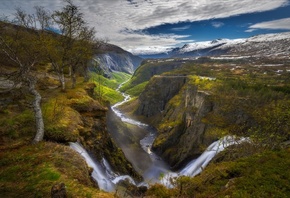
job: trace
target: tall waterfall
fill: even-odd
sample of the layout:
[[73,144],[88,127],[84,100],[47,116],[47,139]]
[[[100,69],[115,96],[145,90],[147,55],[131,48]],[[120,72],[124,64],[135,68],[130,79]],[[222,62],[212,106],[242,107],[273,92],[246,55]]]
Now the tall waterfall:
[[202,172],[202,170],[206,167],[216,154],[217,154],[222,151],[227,147],[234,144],[240,144],[240,143],[245,141],[249,141],[249,139],[247,138],[239,138],[232,136],[226,136],[214,142],[209,146],[207,148],[197,159],[194,159],[188,163],[185,167],[178,172],[169,172],[166,174],[164,176],[161,180],[162,184],[168,187],[172,187],[171,183],[170,182],[171,178],[174,178],[180,176],[188,176],[193,177]]
[[120,181],[126,179],[131,183],[135,185],[136,185],[135,181],[128,175],[122,175],[120,176],[113,172],[108,162],[103,158],[102,162],[100,163],[93,159],[83,147],[81,144],[77,143],[70,143],[70,147],[74,150],[78,152],[85,160],[89,166],[93,168],[92,177],[98,184],[99,188],[104,191],[111,192],[115,191],[116,184]]
[[92,178],[98,183],[99,188],[105,191],[110,192],[115,190],[115,186],[111,179],[110,179],[106,173],[104,168],[101,165],[101,164],[91,158],[91,157],[83,147],[78,143],[70,143],[70,147],[76,151],[84,158],[88,165],[89,166],[93,168]]

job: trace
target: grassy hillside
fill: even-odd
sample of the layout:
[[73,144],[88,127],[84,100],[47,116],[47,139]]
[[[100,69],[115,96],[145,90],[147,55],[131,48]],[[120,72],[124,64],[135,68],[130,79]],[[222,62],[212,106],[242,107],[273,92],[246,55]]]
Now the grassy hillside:
[[13,146],[11,145],[9,149],[2,149],[1,152],[0,168],[1,166],[0,177],[0,197],[50,197],[50,193],[52,186],[59,183],[65,183],[68,197],[114,197],[107,193],[100,192],[95,186],[94,182],[91,180],[90,175],[91,170],[82,158],[67,146],[50,142],[44,142],[36,145],[31,145],[29,144]]
[[102,75],[92,74],[92,78],[91,79],[96,85],[95,92],[97,97],[103,100],[108,101],[112,104],[114,104],[122,100],[123,98],[122,94],[121,94],[118,92],[116,90],[121,83],[126,81],[132,76],[130,75],[125,73],[119,72],[116,72],[112,73],[112,78],[110,79],[103,77]]
[[[65,183],[68,197],[113,197],[112,195],[105,193],[99,191],[90,176],[92,170],[88,167],[83,159],[66,144],[60,144],[59,142],[77,141],[81,136],[80,132],[83,125],[80,113],[75,110],[76,106],[79,108],[84,106],[93,108],[104,109],[99,103],[87,95],[86,89],[90,89],[91,84],[81,83],[82,79],[79,79],[77,88],[72,90],[70,89],[64,93],[58,89],[41,89],[43,100],[42,107],[44,115],[45,125],[45,141],[39,144],[32,145],[31,141],[34,135],[35,127],[33,115],[29,105],[29,95],[25,94],[19,95],[17,90],[13,95],[2,95],[1,102],[14,97],[13,101],[9,101],[1,106],[0,117],[1,139],[0,152],[0,197],[50,197],[50,190],[54,184]],[[49,83],[46,79],[43,83]],[[50,76],[51,83],[54,82]]]
[[[101,141],[105,144],[105,138],[103,134],[105,129],[105,113],[107,108],[100,104],[105,104],[104,99],[113,103],[123,99],[115,90],[119,83],[130,77],[129,75],[122,73],[114,73],[114,77],[110,79],[101,78],[102,94],[99,100],[94,100],[89,94],[97,96],[99,81],[95,82],[96,74],[90,83],[84,83],[82,78],[78,78],[76,89],[68,89],[64,92],[58,88],[58,83],[53,73],[47,73],[45,79],[41,74],[39,77],[38,87],[42,96],[42,108],[45,125],[45,141],[39,144],[31,145],[31,141],[35,132],[35,126],[33,113],[29,105],[30,97],[27,93],[20,90],[16,90],[4,95],[1,93],[0,126],[0,156],[0,197],[19,197],[20,195],[24,197],[50,197],[50,192],[52,185],[60,183],[65,183],[68,197],[112,197],[111,194],[100,192],[97,188],[96,183],[92,181],[90,174],[92,170],[86,164],[84,160],[67,145],[68,142],[80,141],[88,147],[92,145],[98,145],[107,157],[109,161],[113,161],[120,171],[126,171],[127,162],[125,161],[120,149],[117,151],[112,142],[109,143],[110,148],[102,147],[102,144],[91,144],[95,141]],[[91,127],[89,116],[94,117],[99,124],[99,128],[93,134]],[[39,67],[37,72],[46,71],[45,67]],[[110,151],[111,146],[115,151]]]
[[135,96],[139,95],[148,82],[152,76],[161,74],[167,71],[170,71],[178,67],[183,63],[179,60],[175,61],[169,61],[159,60],[153,61],[149,60],[147,61],[143,61],[141,65],[141,66],[138,67],[134,73],[134,74],[130,80],[125,84],[124,85],[121,90],[126,92],[127,93],[132,95]]

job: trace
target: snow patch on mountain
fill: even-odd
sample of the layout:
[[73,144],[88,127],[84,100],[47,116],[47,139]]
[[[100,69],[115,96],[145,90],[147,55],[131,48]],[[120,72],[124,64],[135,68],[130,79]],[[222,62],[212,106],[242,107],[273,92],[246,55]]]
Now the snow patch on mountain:
[[290,54],[290,32],[285,32],[287,33],[267,34],[259,35],[248,38],[232,39],[218,39],[211,41],[205,41],[186,44],[181,48],[178,48],[172,51],[172,57],[177,56],[187,57],[192,56],[205,56],[228,55],[232,54],[237,55],[255,55],[266,56],[276,54],[274,55],[281,54]]
[[230,41],[228,40],[230,39],[215,39],[217,40],[209,41],[197,42],[186,44],[180,49],[179,50],[178,49],[179,53],[183,53],[197,50],[203,49],[216,47],[224,44]]

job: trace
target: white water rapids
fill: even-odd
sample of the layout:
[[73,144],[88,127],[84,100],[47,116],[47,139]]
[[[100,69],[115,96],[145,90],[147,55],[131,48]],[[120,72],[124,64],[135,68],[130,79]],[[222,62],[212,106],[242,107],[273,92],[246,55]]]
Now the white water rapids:
[[[212,143],[204,152],[204,153],[197,158],[189,162],[184,168],[177,172],[171,172],[165,162],[161,158],[151,151],[151,148],[154,141],[156,135],[150,126],[135,120],[131,119],[127,117],[121,112],[116,108],[129,100],[130,100],[130,96],[124,93],[122,93],[125,99],[123,101],[116,104],[112,107],[113,112],[124,122],[140,127],[147,130],[148,134],[140,141],[140,145],[145,152],[149,155],[151,160],[150,165],[146,170],[142,170],[142,175],[144,180],[141,184],[136,184],[130,176],[126,175],[119,175],[113,172],[108,162],[103,158],[102,162],[98,162],[94,160],[82,146],[78,143],[70,143],[70,147],[76,151],[83,156],[89,166],[93,168],[92,178],[98,183],[99,188],[103,190],[108,192],[112,192],[116,190],[116,185],[119,181],[127,179],[133,184],[137,186],[145,185],[147,186],[150,184],[158,182],[168,187],[173,187],[170,181],[170,178],[174,178],[180,176],[194,176],[200,173],[208,164],[216,154],[223,150],[227,147],[234,144],[237,144],[248,139],[244,138],[239,139],[232,136],[227,136],[217,141]],[[120,87],[125,83],[122,83],[117,89],[119,92]]]

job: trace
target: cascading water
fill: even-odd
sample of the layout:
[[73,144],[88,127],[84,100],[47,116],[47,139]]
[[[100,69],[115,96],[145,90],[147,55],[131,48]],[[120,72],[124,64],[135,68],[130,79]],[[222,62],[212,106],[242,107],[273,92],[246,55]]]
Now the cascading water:
[[[94,161],[86,151],[80,144],[76,143],[71,143],[70,146],[84,157],[89,166],[91,166],[94,170],[92,176],[97,182],[100,188],[105,191],[111,192],[115,190],[116,185],[119,181],[127,179],[131,183],[138,186],[142,185],[146,185],[158,182],[170,188],[172,185],[170,181],[174,178],[180,176],[194,176],[200,173],[208,164],[215,155],[229,146],[234,144],[238,144],[244,141],[248,141],[247,137],[238,139],[238,138],[231,136],[227,136],[211,144],[200,157],[189,162],[183,169],[178,172],[171,172],[168,166],[161,158],[151,151],[151,148],[156,136],[156,133],[153,128],[148,125],[135,120],[131,119],[127,117],[120,111],[116,108],[119,106],[130,100],[130,96],[124,93],[122,93],[124,100],[112,106],[112,110],[122,121],[139,127],[147,131],[147,135],[140,140],[139,145],[147,154],[152,162],[145,162],[150,165],[139,171],[142,175],[145,181],[137,185],[134,181],[130,176],[126,175],[120,176],[113,172],[108,162],[103,158],[101,163]],[[117,92],[120,88],[125,82],[118,86]],[[135,166],[133,160],[131,163]],[[126,156],[126,151],[123,150]]]
[[226,136],[216,141],[211,144],[198,158],[191,161],[186,165],[183,169],[176,173],[172,172],[168,172],[167,174],[163,175],[165,176],[161,179],[161,183],[169,188],[173,186],[170,182],[171,178],[174,178],[180,176],[188,176],[193,177],[202,172],[202,170],[206,167],[216,154],[217,154],[225,149],[225,148],[234,144],[238,144],[245,141],[249,141],[249,139],[247,138],[239,138],[232,136]]
[[83,147],[81,144],[77,143],[70,143],[70,147],[79,153],[85,160],[89,166],[93,168],[92,176],[94,180],[98,183],[99,188],[103,190],[108,192],[112,192],[115,191],[116,185],[119,181],[128,179],[127,180],[134,185],[136,185],[135,181],[128,175],[122,175],[120,176],[113,172],[109,164],[105,158],[102,159],[102,163],[99,163],[93,159]]
[[115,189],[115,185],[106,173],[105,169],[97,162],[91,158],[91,157],[83,147],[78,143],[70,143],[70,147],[82,155],[82,156],[85,160],[89,166],[93,168],[92,178],[98,183],[99,188],[105,191],[110,192],[114,191]]

